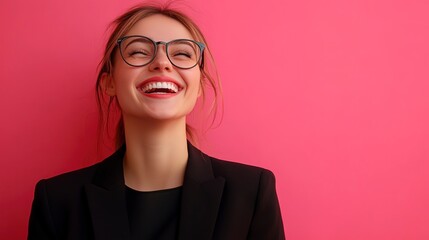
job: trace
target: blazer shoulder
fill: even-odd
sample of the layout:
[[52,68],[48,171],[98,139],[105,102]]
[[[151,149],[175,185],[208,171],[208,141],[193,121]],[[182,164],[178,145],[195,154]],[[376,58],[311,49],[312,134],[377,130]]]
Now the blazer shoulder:
[[62,206],[70,202],[77,201],[80,197],[83,192],[84,185],[91,182],[93,178],[94,173],[100,163],[98,163],[91,166],[76,170],[65,173],[49,178],[40,180],[36,185],[35,190],[35,200],[37,196],[45,196],[51,203],[51,207]]
[[[252,215],[247,239],[269,239],[284,240],[285,238],[280,207],[276,191],[275,177],[272,171],[264,168],[217,159],[218,158],[209,157],[212,163],[213,171],[216,177],[221,177],[225,178],[224,198],[231,201],[226,201],[225,208],[231,207],[235,211],[242,211],[239,216],[243,216],[249,213]],[[234,205],[229,203],[237,203],[238,201],[239,205]]]
[[60,174],[46,179],[41,179],[41,183],[43,180],[44,184],[51,185],[57,185],[62,187],[66,187],[74,185],[78,185],[90,182],[97,168],[101,163],[102,162],[100,162],[90,166]]
[[237,191],[252,191],[250,192],[258,191],[259,188],[264,187],[264,188],[270,186],[270,188],[275,188],[275,177],[272,171],[261,167],[244,164],[216,158],[207,156],[211,160],[213,171],[215,177],[221,177],[226,180],[226,184],[235,189],[241,189]]
[[234,175],[242,175],[250,177],[258,177],[258,179],[261,175],[265,175],[269,176],[274,177],[274,175],[272,171],[268,169],[256,166],[240,163],[227,160],[220,159],[206,155],[211,161],[213,169],[215,175],[221,175],[225,176]]
[[122,165],[122,159],[124,148],[121,148],[105,159],[90,166],[75,170],[64,173],[50,178],[41,180],[47,187],[56,188],[64,188],[76,186],[81,186],[85,184],[93,182],[94,178],[97,174],[97,172],[105,172],[108,174],[117,171],[117,167]]

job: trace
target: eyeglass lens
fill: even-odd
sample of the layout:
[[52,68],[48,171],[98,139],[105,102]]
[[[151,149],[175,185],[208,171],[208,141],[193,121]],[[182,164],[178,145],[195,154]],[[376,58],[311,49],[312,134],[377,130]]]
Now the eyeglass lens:
[[[155,57],[156,53],[156,44],[151,40],[147,38],[141,37],[128,37],[130,38],[125,38],[121,44],[121,53],[125,61],[129,64],[135,66],[142,66],[147,64],[152,61]],[[172,64],[180,68],[190,68],[194,66],[198,63],[201,54],[200,47],[195,42],[188,40],[174,40],[170,42],[166,48],[168,58]]]

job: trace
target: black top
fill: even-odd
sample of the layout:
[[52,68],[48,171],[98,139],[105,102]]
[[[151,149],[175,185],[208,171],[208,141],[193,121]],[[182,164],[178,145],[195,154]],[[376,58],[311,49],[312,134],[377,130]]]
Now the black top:
[[177,238],[177,233],[179,216],[180,202],[182,187],[156,191],[142,192],[126,187],[126,198],[129,222],[131,238],[133,240],[172,240]]

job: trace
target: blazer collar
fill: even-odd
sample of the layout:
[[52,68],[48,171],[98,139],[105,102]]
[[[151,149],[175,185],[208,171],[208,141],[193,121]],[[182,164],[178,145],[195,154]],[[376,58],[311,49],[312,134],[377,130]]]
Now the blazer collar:
[[[201,239],[211,239],[213,234],[222,195],[225,179],[214,176],[210,158],[188,142],[188,161],[186,169],[182,192],[178,236],[178,240]],[[125,187],[123,171],[123,158],[125,151],[125,145],[112,155],[99,164],[94,176],[93,182],[85,187],[94,229],[95,239],[129,239],[130,235],[125,196]]]

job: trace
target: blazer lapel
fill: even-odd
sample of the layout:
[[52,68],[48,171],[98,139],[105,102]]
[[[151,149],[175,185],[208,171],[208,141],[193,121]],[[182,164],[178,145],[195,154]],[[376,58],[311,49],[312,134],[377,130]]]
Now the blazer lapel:
[[194,147],[188,142],[188,154],[189,154],[183,187],[181,207],[178,237],[179,240],[199,239],[211,239],[212,237],[222,196],[225,180],[224,178],[214,178],[211,162],[203,153]]
[[125,146],[111,156],[102,162],[96,172],[94,178],[93,183],[85,186],[89,205],[89,208],[92,220],[95,239],[103,240],[110,239],[129,239],[130,235],[125,195],[125,185],[124,183],[122,159],[125,151]]

